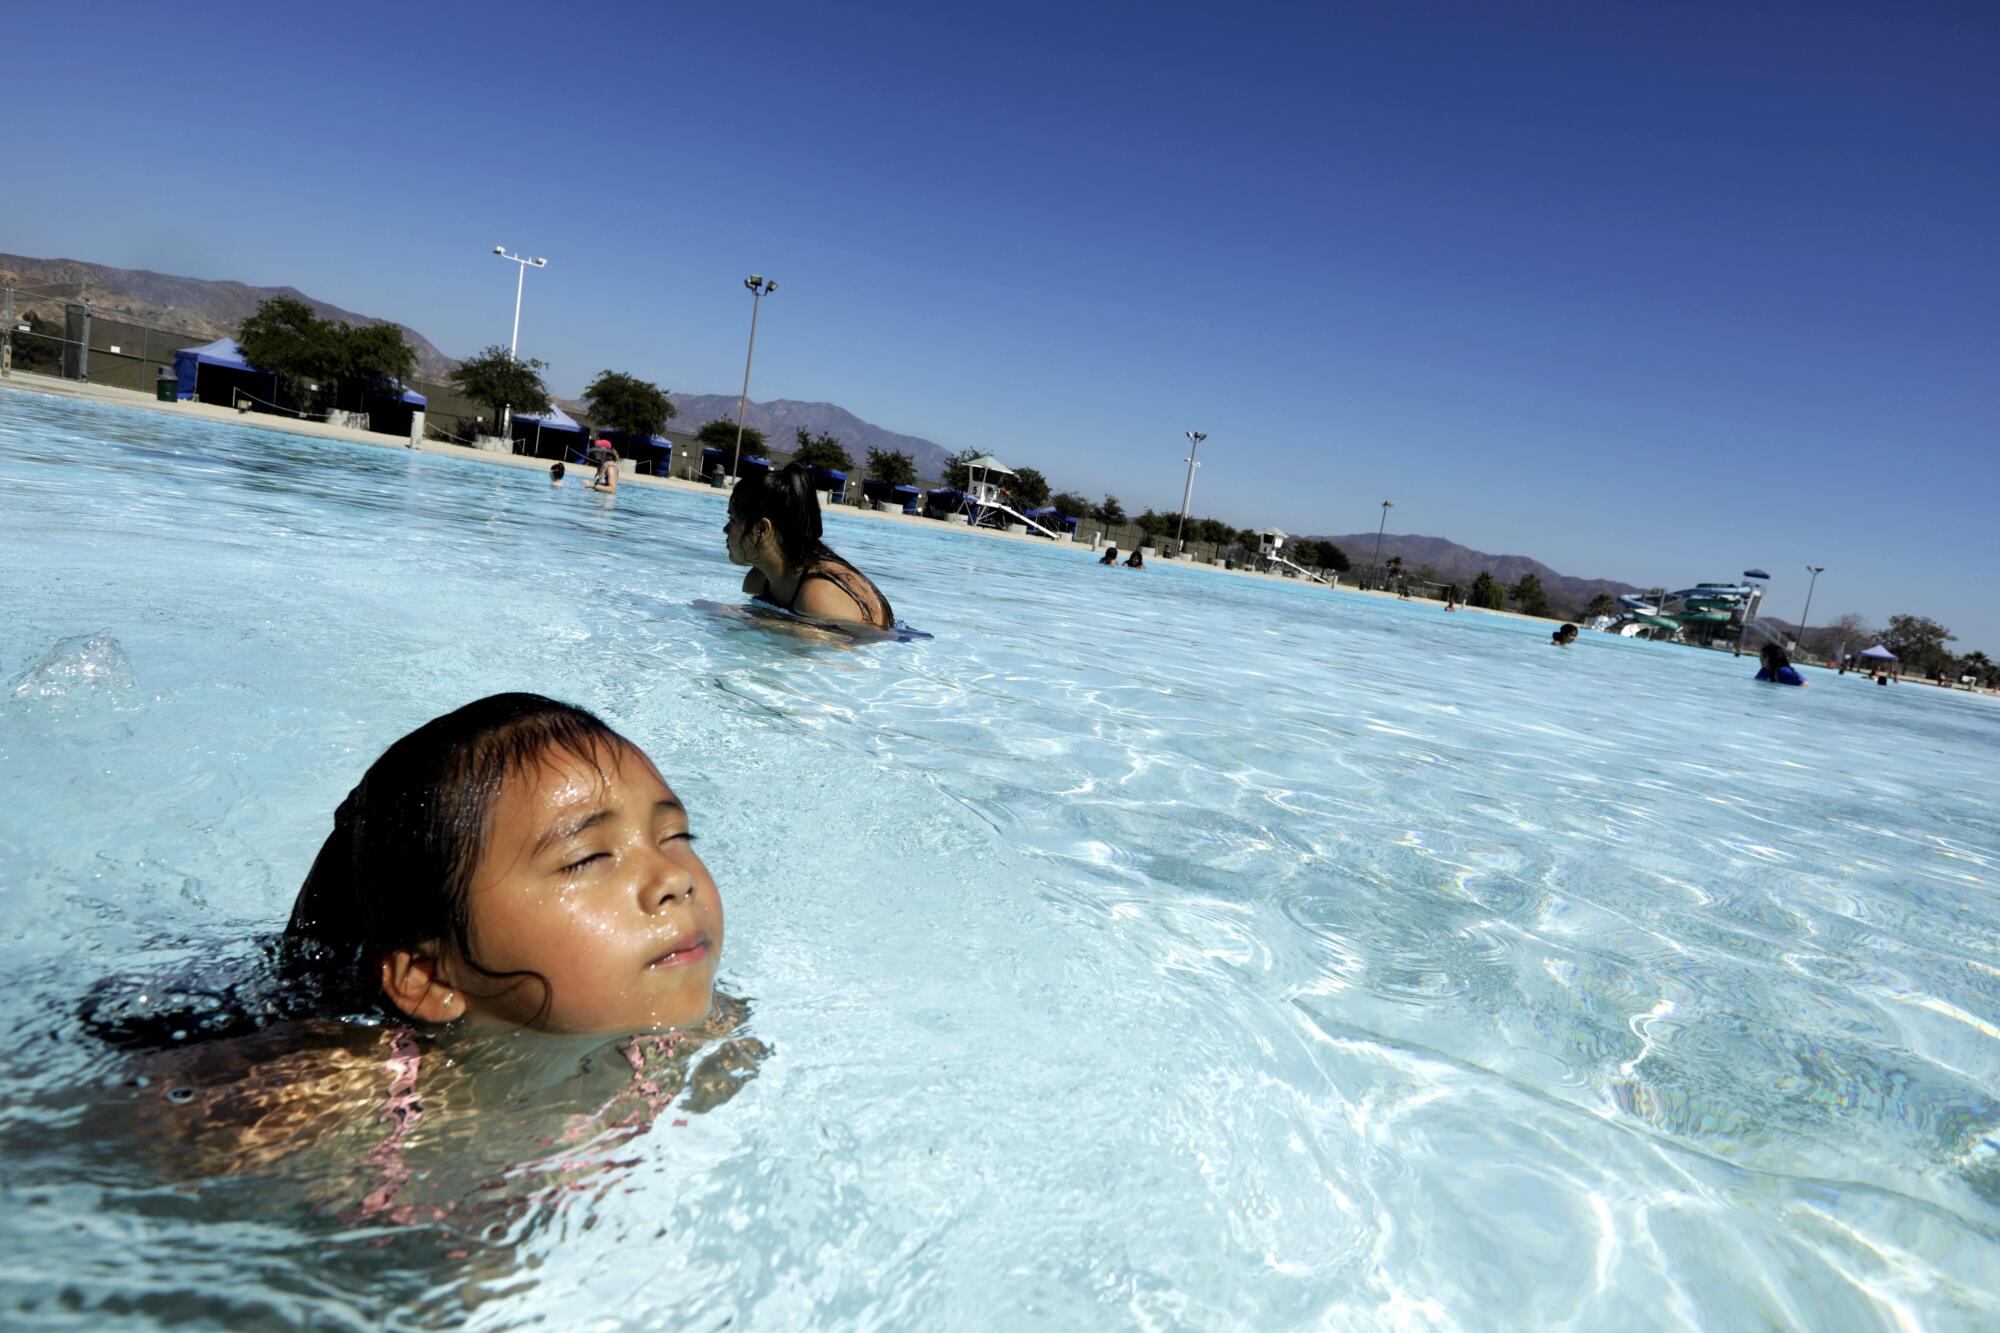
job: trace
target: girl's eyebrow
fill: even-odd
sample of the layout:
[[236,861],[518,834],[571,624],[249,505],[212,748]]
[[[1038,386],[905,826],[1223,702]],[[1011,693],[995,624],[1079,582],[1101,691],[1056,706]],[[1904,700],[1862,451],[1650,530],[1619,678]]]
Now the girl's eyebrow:
[[[560,822],[546,831],[536,843],[531,854],[538,854],[551,846],[575,837],[613,817],[615,811],[605,808],[573,819]],[[676,798],[669,796],[656,802],[652,811],[653,816],[674,812],[685,813],[685,806]]]

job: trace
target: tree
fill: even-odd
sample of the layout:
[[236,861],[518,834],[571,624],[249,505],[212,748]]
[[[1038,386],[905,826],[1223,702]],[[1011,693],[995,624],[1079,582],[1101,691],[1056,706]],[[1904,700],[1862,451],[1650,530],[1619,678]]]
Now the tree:
[[1319,543],[1322,560],[1319,567],[1339,573],[1348,572],[1351,567],[1349,559],[1341,548],[1329,541]]
[[592,425],[644,441],[659,433],[677,412],[664,391],[652,383],[623,372],[604,370],[585,388],[585,398]]
[[1925,617],[1910,615],[1890,616],[1888,627],[1883,636],[1883,644],[1895,654],[1904,668],[1929,675],[1943,669],[1950,663],[1951,655],[1944,645],[1957,637],[1940,624]]
[[[737,422],[724,418],[709,420],[697,429],[695,439],[704,448],[717,448],[733,454],[736,445],[738,432]],[[760,429],[746,425],[742,428],[742,445],[745,456],[760,455],[768,439]]]
[[1803,646],[1816,653],[1831,657],[1845,651],[1857,651],[1880,638],[1879,634],[1866,625],[1861,616],[1846,614],[1825,625],[1815,629],[1808,629],[1802,641]]
[[1159,515],[1149,507],[1134,521],[1147,537],[1157,540],[1163,538],[1172,531],[1176,521],[1176,515]]
[[915,465],[909,454],[902,451],[886,451],[870,446],[867,456],[867,476],[872,480],[891,486],[910,486],[915,484],[917,476]]
[[416,367],[416,353],[408,344],[401,328],[385,322],[355,327],[328,321],[333,327],[341,354],[336,374],[357,383],[378,383],[390,379],[400,384],[414,374]]
[[1399,555],[1392,555],[1385,563],[1386,572],[1392,581],[1400,579],[1403,572],[1403,558]]
[[27,372],[59,373],[62,361],[64,331],[62,326],[31,311],[19,322],[27,327],[11,330],[14,368]]
[[1079,494],[1068,492],[1057,492],[1048,501],[1064,517],[1074,519],[1083,519],[1092,517],[1096,508],[1084,497]]
[[1617,605],[1610,594],[1601,592],[1593,597],[1585,608],[1583,614],[1587,618],[1616,615]]
[[541,375],[547,364],[539,359],[518,359],[506,348],[493,345],[453,369],[447,376],[467,397],[490,408],[496,430],[505,409],[510,406],[516,414],[540,414],[549,411],[551,400]]
[[1990,683],[1995,676],[2000,673],[2000,669],[1983,651],[1972,651],[1963,655],[1959,660],[1960,673],[1973,676],[1977,682],[1983,685]]
[[1096,521],[1107,526],[1123,526],[1127,521],[1127,517],[1116,495],[1106,494],[1101,503],[1095,506],[1092,516]]
[[1321,568],[1321,545],[1318,541],[1308,538],[1293,538],[1287,545],[1288,558],[1300,565],[1310,568]]
[[846,473],[854,468],[853,460],[835,436],[825,431],[815,437],[804,426],[795,427],[796,447],[791,461],[809,467],[817,467]]
[[280,397],[295,403],[330,392],[314,386],[334,380],[344,368],[346,349],[338,323],[320,318],[306,302],[288,296],[265,299],[241,326],[237,340],[248,363],[277,377]]
[[1467,600],[1471,606],[1497,610],[1505,609],[1507,597],[1506,589],[1492,575],[1490,571],[1481,571],[1472,584]]
[[1009,489],[1022,508],[1027,509],[1041,508],[1048,503],[1050,488],[1045,476],[1037,469],[1030,467],[1021,467],[1016,473],[1009,485]]
[[1522,576],[1509,590],[1509,596],[1523,613],[1535,616],[1548,616],[1552,612],[1545,592],[1538,576],[1530,573]]

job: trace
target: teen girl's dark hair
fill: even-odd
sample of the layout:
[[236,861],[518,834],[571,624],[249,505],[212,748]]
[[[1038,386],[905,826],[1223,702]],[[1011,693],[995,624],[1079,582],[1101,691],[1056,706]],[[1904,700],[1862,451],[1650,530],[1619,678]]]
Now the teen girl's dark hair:
[[1762,664],[1774,674],[1792,665],[1790,658],[1785,649],[1776,643],[1766,643],[1759,652]]
[[232,980],[214,980],[214,967],[134,985],[121,980],[99,986],[84,1003],[85,1028],[105,1039],[127,1047],[160,1047],[197,1039],[240,1036],[280,1020],[372,1016],[402,1019],[381,991],[380,961],[389,950],[447,943],[468,966],[494,980],[539,981],[544,1011],[550,1003],[546,981],[533,973],[494,973],[479,965],[470,940],[469,892],[488,840],[494,804],[509,776],[542,762],[554,750],[600,766],[623,740],[601,720],[583,709],[527,692],[492,695],[432,720],[396,741],[369,768],[336,810],[332,828],[304,881],[283,936],[256,944],[256,958]]
[[745,477],[731,490],[729,515],[747,527],[761,520],[769,520],[786,567],[806,575],[829,578],[853,599],[883,629],[894,623],[894,613],[886,597],[864,574],[825,544],[820,510],[810,472],[802,464],[794,463],[778,471]]

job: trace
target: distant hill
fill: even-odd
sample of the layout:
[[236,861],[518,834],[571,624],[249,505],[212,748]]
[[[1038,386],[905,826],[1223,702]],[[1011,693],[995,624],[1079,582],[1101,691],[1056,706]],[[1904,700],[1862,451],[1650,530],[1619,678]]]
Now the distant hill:
[[[235,333],[263,299],[281,296],[302,300],[321,316],[357,326],[388,321],[348,311],[289,287],[255,287],[233,281],[200,279],[120,268],[67,259],[40,259],[0,253],[0,281],[21,288],[16,294],[17,315],[34,312],[60,321],[63,303],[88,297],[99,314],[187,334],[193,339],[208,340]],[[419,375],[439,379],[458,364],[411,327],[397,323],[417,357]]]
[[[1519,555],[1494,555],[1477,551],[1442,538],[1413,535],[1384,534],[1381,542],[1381,560],[1401,556],[1406,573],[1428,566],[1436,570],[1439,581],[1454,583],[1465,590],[1482,571],[1490,571],[1496,581],[1510,585],[1528,573],[1538,577],[1553,606],[1577,612],[1601,592],[1612,596],[1644,590],[1635,585],[1613,580],[1580,578],[1563,575],[1537,560]],[[1374,532],[1314,538],[1339,545],[1357,570],[1362,570],[1373,557],[1377,536]]]
[[[745,424],[764,431],[774,449],[792,449],[797,428],[803,427],[812,433],[830,433],[841,442],[858,466],[864,463],[868,448],[906,452],[912,459],[921,478],[939,479],[951,452],[929,440],[896,433],[863,420],[832,403],[774,400],[762,403],[751,400],[745,412]],[[680,414],[673,427],[691,431],[718,417],[735,422],[738,400],[735,396],[674,394],[669,396]]]

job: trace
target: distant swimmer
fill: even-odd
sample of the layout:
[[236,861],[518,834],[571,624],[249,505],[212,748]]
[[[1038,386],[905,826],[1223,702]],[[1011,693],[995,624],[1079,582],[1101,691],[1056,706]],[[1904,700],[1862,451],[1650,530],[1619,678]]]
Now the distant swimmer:
[[1102,566],[1110,566],[1118,564],[1118,549],[1114,544],[1106,548],[1105,553],[1098,563]]
[[1134,548],[1125,562],[1125,568],[1144,569],[1145,564],[1141,548]]
[[588,485],[590,489],[613,493],[617,490],[619,481],[618,454],[608,443],[600,441],[597,447],[602,449],[596,474]]
[[1753,679],[1760,682],[1806,687],[1808,683],[1793,665],[1784,649],[1775,643],[1767,643],[1760,652],[1761,667]]
[[820,510],[810,473],[796,462],[777,472],[744,477],[730,494],[728,519],[723,528],[730,562],[751,567],[743,582],[743,591],[764,602],[816,619],[864,624],[883,630],[894,628],[894,613],[885,595],[860,570],[824,544]]
[[1572,623],[1566,623],[1552,633],[1550,642],[1553,646],[1568,647],[1575,643],[1579,634],[1578,626]]
[[551,487],[564,487],[565,467],[563,463],[559,461],[552,464],[549,473]]

